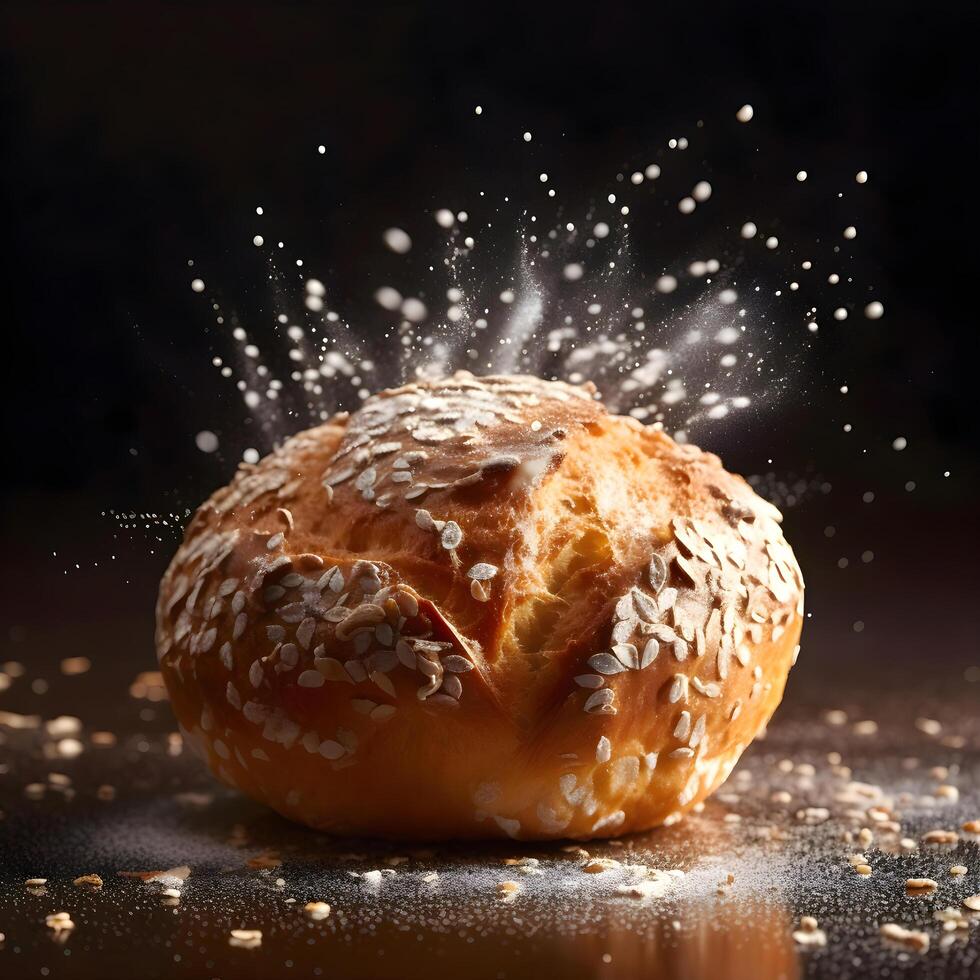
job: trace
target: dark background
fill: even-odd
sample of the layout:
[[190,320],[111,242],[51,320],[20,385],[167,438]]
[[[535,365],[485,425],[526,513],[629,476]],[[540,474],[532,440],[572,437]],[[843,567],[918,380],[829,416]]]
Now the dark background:
[[[852,190],[855,170],[872,173],[858,209],[865,274],[888,311],[874,326],[858,316],[815,348],[797,392],[771,412],[703,438],[734,469],[784,483],[828,484],[787,512],[787,527],[807,576],[810,623],[792,697],[847,701],[851,686],[914,684],[916,698],[977,681],[977,208],[977,6],[963,3],[627,4],[609,1],[580,7],[375,4],[9,4],[1,15],[0,106],[6,257],[3,542],[4,621],[1,656],[48,675],[59,658],[85,653],[97,661],[83,691],[121,693],[137,670],[151,668],[154,585],[175,545],[175,533],[138,518],[134,530],[102,512],[181,513],[227,479],[243,446],[253,444],[240,404],[208,363],[217,346],[207,308],[187,284],[198,273],[248,320],[271,321],[265,264],[251,244],[258,202],[275,211],[275,229],[328,280],[332,297],[354,306],[380,284],[378,234],[476,188],[524,188],[541,164],[590,190],[643,150],[702,117],[733,123],[734,109],[749,101],[760,174],[771,162],[786,177],[802,166]],[[0,705],[44,713],[70,709],[79,691],[54,684],[44,694],[16,684]],[[204,456],[193,446],[196,431],[219,430],[228,456]],[[743,146],[713,152],[721,171],[746,156]],[[535,131],[535,157],[518,151],[524,128]],[[910,439],[903,454],[890,448],[896,434]]]

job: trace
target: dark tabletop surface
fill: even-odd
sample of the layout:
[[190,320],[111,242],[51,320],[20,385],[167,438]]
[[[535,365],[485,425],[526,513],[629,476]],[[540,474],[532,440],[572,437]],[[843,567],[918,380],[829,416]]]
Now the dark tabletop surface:
[[[416,845],[334,840],[293,825],[211,781],[170,731],[169,709],[149,676],[117,703],[112,736],[89,725],[22,714],[0,714],[0,975],[14,977],[416,977],[441,972],[470,977],[572,976],[577,977],[971,977],[980,975],[980,928],[962,899],[980,892],[980,837],[961,828],[980,816],[980,723],[971,686],[943,694],[931,719],[917,716],[918,701],[882,693],[855,704],[852,696],[824,709],[789,699],[764,738],[751,747],[730,779],[702,810],[677,826],[617,841],[568,844]],[[925,952],[881,937],[885,922],[929,934]],[[78,690],[78,713],[85,716],[87,674],[59,678],[61,686]],[[926,877],[939,886],[927,894],[908,895],[905,880]],[[956,831],[956,843],[926,844],[922,835],[936,829]],[[801,916],[814,916],[824,937],[799,936]],[[47,915],[66,911],[75,927],[57,930],[45,924]],[[314,920],[304,907],[319,900],[332,906],[328,917]],[[233,940],[232,929],[260,930],[261,940]],[[872,873],[860,875],[850,859],[862,853]],[[101,877],[102,887],[72,883],[90,873]],[[584,869],[598,858],[611,861],[595,874]],[[518,891],[506,897],[497,886],[517,881]],[[29,683],[24,676],[11,678],[10,688]]]

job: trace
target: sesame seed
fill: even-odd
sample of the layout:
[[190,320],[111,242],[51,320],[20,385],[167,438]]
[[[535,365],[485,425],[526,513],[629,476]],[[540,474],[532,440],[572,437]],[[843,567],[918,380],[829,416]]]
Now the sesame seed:
[[324,684],[325,678],[323,674],[318,670],[305,670],[298,677],[297,682],[299,686],[307,688],[316,688],[320,687]]
[[686,739],[690,731],[691,725],[691,716],[689,712],[684,709],[679,716],[673,732],[674,737],[680,739]]
[[655,594],[658,594],[666,583],[667,575],[667,567],[663,558],[658,553],[651,556],[648,568],[648,579]]
[[600,653],[592,656],[587,661],[589,666],[594,670],[600,674],[609,675],[613,675],[624,672],[627,669],[619,660],[608,653]]
[[923,844],[948,845],[956,844],[960,838],[955,832],[941,829],[936,829],[927,832],[920,837]]
[[462,531],[458,524],[454,521],[447,521],[441,533],[440,542],[443,549],[451,551],[456,549],[462,543]]
[[329,760],[336,760],[342,757],[346,752],[345,748],[339,742],[332,740],[326,740],[320,743],[318,751],[325,758]]
[[688,697],[688,679],[687,675],[679,674],[675,674],[668,696],[668,701],[673,704],[679,701],[686,701]]
[[325,919],[330,915],[331,907],[328,903],[320,901],[307,902],[303,909],[305,913],[312,921],[321,921]]
[[90,873],[78,877],[73,880],[73,884],[77,887],[87,887],[100,890],[103,886],[103,880],[98,874]]
[[885,939],[911,948],[921,952],[928,950],[930,943],[930,938],[927,933],[919,931],[909,930],[894,923],[885,923],[880,928],[880,934]]

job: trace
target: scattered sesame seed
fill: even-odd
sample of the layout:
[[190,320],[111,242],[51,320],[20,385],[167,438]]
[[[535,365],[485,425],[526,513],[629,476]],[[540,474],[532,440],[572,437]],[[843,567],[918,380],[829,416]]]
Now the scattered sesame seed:
[[924,952],[929,949],[930,939],[927,933],[919,931],[909,930],[894,923],[885,923],[880,928],[880,934],[885,939],[911,948],[920,952]]

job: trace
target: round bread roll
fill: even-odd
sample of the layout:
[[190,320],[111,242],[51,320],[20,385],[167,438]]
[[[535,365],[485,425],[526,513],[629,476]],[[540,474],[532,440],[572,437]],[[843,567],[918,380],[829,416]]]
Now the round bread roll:
[[414,383],[370,397],[359,410],[297,435],[256,465],[242,464],[235,479],[198,509],[160,588],[156,648],[181,732],[221,780],[295,820],[332,833],[419,839],[510,837],[532,839],[607,837],[674,822],[719,786],[779,703],[801,632],[803,583],[797,563],[779,528],[780,514],[710,455],[602,407],[594,389],[521,376],[476,378],[464,372],[445,380]]

